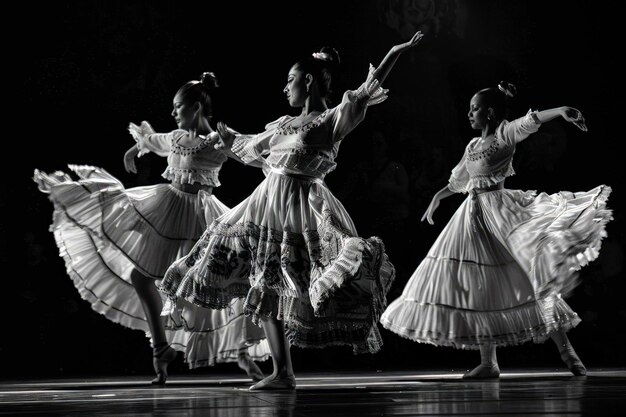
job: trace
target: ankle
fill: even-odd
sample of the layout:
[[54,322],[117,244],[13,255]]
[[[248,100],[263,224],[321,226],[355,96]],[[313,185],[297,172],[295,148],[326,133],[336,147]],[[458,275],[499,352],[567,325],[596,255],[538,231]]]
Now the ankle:
[[162,342],[155,344],[153,347],[153,356],[158,357],[162,355],[170,348],[170,345],[166,342]]

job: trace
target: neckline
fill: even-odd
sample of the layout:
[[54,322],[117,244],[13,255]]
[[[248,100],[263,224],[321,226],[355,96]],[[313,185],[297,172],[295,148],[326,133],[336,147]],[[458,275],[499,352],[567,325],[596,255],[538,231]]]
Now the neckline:
[[482,149],[476,150],[476,146],[481,137],[476,137],[473,144],[472,145],[470,150],[473,152],[483,152],[491,148],[497,143],[498,139],[498,136],[495,132],[494,135],[493,139],[489,144],[488,146],[484,146]]
[[[328,109],[325,110],[320,112],[321,111],[315,111],[308,114],[303,118],[303,120],[307,120],[310,116],[310,120],[309,120],[305,122],[301,122],[298,126],[294,126],[292,125],[293,121],[299,117],[300,116],[293,116],[291,119],[287,120],[284,126],[287,127],[294,129],[301,129],[312,123],[317,119],[328,111]],[[311,115],[314,113],[319,113],[314,116]]]
[[[178,153],[182,155],[186,156],[197,153],[206,148],[210,142],[209,137],[210,133],[206,136],[195,146],[191,146],[181,145],[179,142],[185,135],[182,135],[176,139],[172,145],[172,149],[174,153]],[[190,133],[186,132],[186,135]]]
[[176,139],[175,143],[178,147],[186,149],[196,149],[202,147],[209,139],[209,135],[213,132],[209,132],[206,136],[199,135],[195,137],[202,139],[198,142],[198,144],[193,146],[189,146],[181,144],[180,143],[183,137],[188,136],[190,135],[187,131],[184,135],[182,135]]
[[307,122],[296,127],[291,125],[291,122],[298,116],[287,116],[291,118],[286,119],[283,123],[279,125],[279,131],[285,134],[293,134],[307,131],[312,129],[320,125],[321,121],[329,111],[331,109],[327,109],[315,116]]

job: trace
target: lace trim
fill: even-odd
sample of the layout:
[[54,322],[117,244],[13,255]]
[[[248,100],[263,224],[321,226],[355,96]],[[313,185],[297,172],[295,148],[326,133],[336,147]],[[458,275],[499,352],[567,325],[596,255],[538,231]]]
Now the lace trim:
[[494,171],[487,174],[473,174],[466,183],[465,182],[452,176],[450,178],[448,184],[449,189],[454,192],[466,194],[472,189],[487,188],[498,184],[507,178],[516,174],[510,161],[507,166],[498,171]]
[[[246,297],[246,312],[256,324],[263,317],[278,317],[285,321],[289,338],[292,343],[305,347],[321,347],[335,345],[351,345],[356,353],[378,351],[382,343],[375,324],[386,305],[386,296],[395,275],[393,267],[388,261],[381,242],[376,238],[366,239],[351,236],[331,211],[323,209],[324,219],[318,229],[302,233],[289,232],[260,226],[250,222],[232,225],[215,222],[210,226],[210,237],[203,237],[186,259],[180,261],[176,267],[169,269],[160,288],[171,297],[180,297],[207,308],[225,308],[233,297]],[[337,302],[352,307],[338,310],[331,305],[327,317],[326,304]],[[263,286],[250,289],[249,277]],[[361,297],[364,302],[358,303],[354,297]],[[291,280],[284,279],[285,274],[292,276]]]
[[480,151],[475,151],[471,149],[468,149],[467,160],[471,161],[475,161],[481,159],[486,158],[496,153],[499,148],[498,138],[496,134],[493,141],[488,148]]
[[[455,336],[450,338],[438,331],[425,330],[419,331],[398,326],[391,322],[382,319],[381,323],[383,327],[402,337],[416,342],[430,344],[437,346],[445,346],[459,349],[478,350],[485,343],[494,343],[497,347],[514,346],[526,343],[531,341],[535,343],[542,343],[548,339],[553,332],[560,330],[567,332],[578,325],[581,320],[578,315],[562,317],[560,321],[546,324],[541,324],[525,330],[522,332],[515,332],[493,336],[485,336],[463,337]],[[424,312],[425,315],[429,313]]]
[[366,100],[366,106],[375,105],[381,103],[387,99],[389,90],[381,88],[378,81],[372,77],[376,69],[370,62],[368,74],[364,83],[356,90],[351,93],[357,101]]
[[515,171],[510,161],[507,166],[498,171],[492,172],[485,174],[472,175],[469,180],[467,187],[467,190],[478,188],[486,188],[497,184],[503,181],[508,177],[515,175]]
[[243,162],[247,164],[255,160],[261,159],[261,155],[256,150],[253,143],[249,136],[240,136],[236,137],[231,147],[231,151],[240,158]]
[[220,169],[211,170],[195,169],[185,169],[168,166],[161,176],[170,181],[182,184],[190,184],[197,183],[214,187],[217,187],[221,185],[218,178]]
[[292,125],[287,126],[287,124],[294,119],[284,121],[281,125],[279,125],[276,131],[279,134],[284,135],[288,135],[300,133],[305,133],[311,130],[320,126],[328,113],[330,109],[324,110],[324,112],[317,116],[312,120],[300,126],[296,127],[290,126]]
[[198,145],[192,147],[188,147],[180,145],[179,142],[183,135],[181,135],[176,139],[172,141],[171,146],[171,152],[175,154],[186,156],[194,154],[199,152],[207,147],[211,142],[211,141],[208,135],[204,138],[201,141]]

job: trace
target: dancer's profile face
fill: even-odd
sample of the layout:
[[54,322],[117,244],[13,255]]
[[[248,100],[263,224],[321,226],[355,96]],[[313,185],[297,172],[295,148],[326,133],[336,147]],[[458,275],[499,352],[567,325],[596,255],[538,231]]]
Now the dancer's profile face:
[[306,77],[303,71],[299,70],[294,66],[289,71],[287,79],[287,83],[283,91],[286,95],[291,107],[303,107],[305,104],[307,96],[306,85]]
[[188,129],[194,128],[195,117],[195,113],[192,105],[182,99],[184,98],[177,94],[174,98],[173,103],[173,110],[171,114],[174,117],[179,129],[190,130]]
[[472,128],[475,129],[480,130],[487,126],[488,120],[488,108],[484,105],[482,96],[477,94],[472,97],[470,104],[470,108],[468,114],[469,121]]

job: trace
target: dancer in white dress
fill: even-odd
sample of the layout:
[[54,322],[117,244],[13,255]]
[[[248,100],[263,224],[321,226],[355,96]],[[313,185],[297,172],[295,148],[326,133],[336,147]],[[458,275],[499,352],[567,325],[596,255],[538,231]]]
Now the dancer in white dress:
[[536,192],[504,189],[504,179],[514,174],[512,160],[516,145],[538,129],[542,123],[560,117],[586,131],[584,118],[578,110],[568,107],[533,112],[510,122],[505,120],[506,98],[514,95],[514,86],[502,82],[498,87],[481,90],[471,99],[468,117],[472,128],[482,131],[482,135],[471,140],[460,163],[453,170],[448,185],[435,195],[422,219],[433,225],[433,215],[442,199],[456,193],[469,193],[468,197],[453,216],[408,282],[401,296],[390,304],[380,319],[384,327],[414,341],[464,349],[480,349],[482,364],[466,374],[465,378],[491,378],[500,376],[495,347],[519,344],[528,341],[541,342],[550,337],[558,346],[562,359],[574,375],[585,375],[587,371],[564,333],[581,322],[578,316],[563,299],[577,284],[577,270],[598,256],[606,224],[612,217],[605,204],[612,189],[604,184],[586,192],[561,192],[551,195]]
[[143,330],[152,338],[154,367],[157,377],[151,382],[162,385],[167,380],[167,365],[176,358],[176,350],[182,351],[190,368],[212,365],[217,362],[235,361],[255,380],[261,379],[263,375],[253,360],[267,359],[269,351],[263,332],[243,315],[243,303],[236,299],[228,302],[229,309],[219,311],[200,309],[188,304],[167,318],[160,317],[164,301],[154,282],[162,278],[168,266],[191,249],[209,223],[229,209],[212,194],[213,188],[219,186],[218,173],[227,156],[213,147],[218,135],[209,125],[212,109],[211,90],[218,85],[213,73],[204,73],[201,81],[190,81],[180,88],[174,98],[172,114],[179,128],[167,134],[157,134],[145,120],[140,126],[130,123],[129,130],[137,143],[126,152],[124,161],[127,171],[136,172],[134,158],[150,152],[168,158],[168,167],[162,175],[172,183],[125,189],[121,182],[99,167],[69,165],[80,179],[76,181],[64,172],[45,173],[35,170],[34,179],[54,204],[52,231],[70,276],[81,295],[94,309],[112,321],[133,329]]
[[366,239],[359,237],[347,212],[326,186],[322,179],[337,166],[334,161],[343,138],[362,121],[368,106],[383,101],[387,94],[380,87],[400,54],[419,43],[423,35],[419,31],[408,42],[393,46],[377,69],[371,68],[365,83],[356,91],[346,91],[340,104],[332,108],[327,106],[333,69],[338,63],[338,54],[333,48],[324,48],[296,63],[289,72],[285,92],[291,106],[303,109],[299,117],[284,116],[266,126],[266,132],[256,135],[235,135],[223,125],[217,124],[224,148],[242,162],[264,161],[267,177],[248,198],[213,223],[188,256],[180,260],[169,269],[160,287],[175,303],[184,300],[209,308],[223,308],[233,296],[245,298],[245,310],[256,323],[262,322],[270,345],[274,368],[273,374],[250,389],[294,389],[296,384],[289,352],[289,344],[310,348],[321,348],[334,345],[350,345],[356,353],[378,351],[382,343],[376,323],[386,303],[386,295],[394,277],[394,268],[387,258],[382,242],[376,237]]

